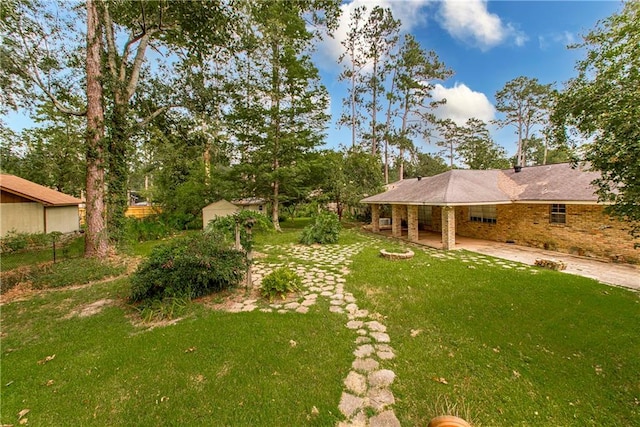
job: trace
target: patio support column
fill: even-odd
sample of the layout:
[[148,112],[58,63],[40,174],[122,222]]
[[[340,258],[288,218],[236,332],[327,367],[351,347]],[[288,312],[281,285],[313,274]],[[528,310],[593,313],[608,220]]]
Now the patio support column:
[[380,222],[380,206],[377,204],[372,204],[371,207],[371,215],[372,221],[371,225],[373,233],[374,232],[379,232],[380,230],[379,224]]
[[418,219],[418,206],[414,205],[407,205],[407,214],[408,236],[409,240],[416,242],[419,240]]
[[394,204],[392,207],[392,237],[401,237],[402,233],[402,227],[401,229],[402,221],[401,215],[403,206]]
[[441,227],[442,231],[442,249],[447,250],[455,249],[455,208],[451,206],[442,206],[442,223]]

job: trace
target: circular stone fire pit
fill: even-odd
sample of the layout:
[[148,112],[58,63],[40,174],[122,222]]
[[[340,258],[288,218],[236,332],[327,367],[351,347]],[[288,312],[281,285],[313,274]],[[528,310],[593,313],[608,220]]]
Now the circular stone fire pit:
[[408,249],[403,252],[391,252],[381,248],[380,252],[381,256],[387,259],[394,260],[398,260],[409,259],[413,257],[414,256],[414,252]]

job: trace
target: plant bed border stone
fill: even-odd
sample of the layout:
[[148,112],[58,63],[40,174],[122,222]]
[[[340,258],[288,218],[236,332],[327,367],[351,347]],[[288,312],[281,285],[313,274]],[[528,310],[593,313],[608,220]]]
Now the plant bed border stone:
[[404,252],[391,252],[384,249],[380,249],[380,255],[384,258],[392,260],[398,260],[409,259],[413,257],[414,256],[414,252],[408,249]]

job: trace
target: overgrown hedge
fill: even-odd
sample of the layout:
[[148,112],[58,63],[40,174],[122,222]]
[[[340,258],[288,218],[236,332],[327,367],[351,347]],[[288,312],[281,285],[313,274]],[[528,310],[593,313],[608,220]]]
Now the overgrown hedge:
[[341,227],[340,220],[336,214],[328,212],[322,212],[313,218],[313,222],[303,230],[300,241],[303,244],[309,245],[316,243],[322,244],[337,243]]
[[156,247],[148,258],[141,264],[133,275],[131,281],[131,300],[135,302],[158,299],[175,298],[194,298],[232,287],[241,283],[248,268],[249,264],[245,253],[229,248],[225,240],[217,233],[199,233],[185,237],[177,238],[166,244]]

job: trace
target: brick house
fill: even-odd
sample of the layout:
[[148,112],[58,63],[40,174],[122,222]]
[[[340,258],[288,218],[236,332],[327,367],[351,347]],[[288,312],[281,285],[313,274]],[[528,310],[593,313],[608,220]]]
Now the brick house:
[[386,192],[362,199],[362,203],[370,204],[372,213],[372,230],[377,233],[383,225],[390,223],[392,237],[405,237],[412,241],[420,241],[420,233],[441,233],[443,250],[454,249],[456,235],[542,248],[580,255],[639,263],[640,251],[635,249],[628,225],[603,213],[604,206],[598,203],[592,181],[599,177],[599,173],[571,167],[568,163],[504,170],[451,170],[432,177],[405,179],[389,185]]

